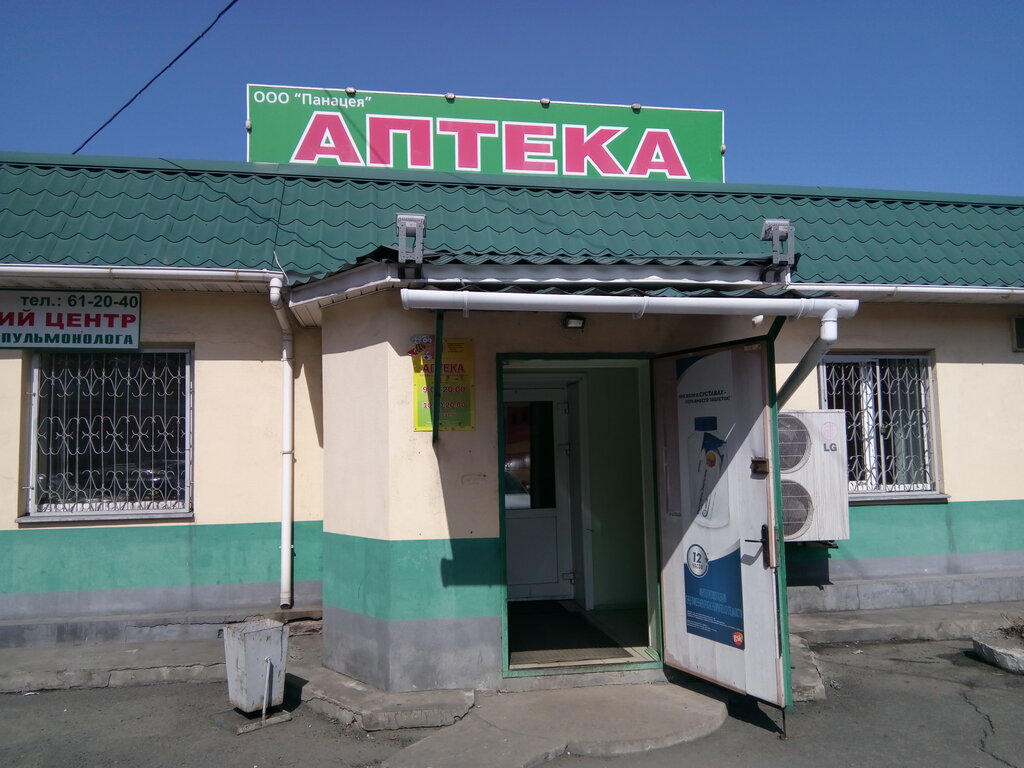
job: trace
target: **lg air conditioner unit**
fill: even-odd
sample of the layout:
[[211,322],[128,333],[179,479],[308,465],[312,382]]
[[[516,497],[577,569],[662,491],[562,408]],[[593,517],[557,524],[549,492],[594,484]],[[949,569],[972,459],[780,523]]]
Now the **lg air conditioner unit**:
[[817,410],[813,411],[788,411],[779,413],[779,464],[781,476],[783,526],[785,542],[831,541],[849,538],[848,476],[845,413],[841,410]]

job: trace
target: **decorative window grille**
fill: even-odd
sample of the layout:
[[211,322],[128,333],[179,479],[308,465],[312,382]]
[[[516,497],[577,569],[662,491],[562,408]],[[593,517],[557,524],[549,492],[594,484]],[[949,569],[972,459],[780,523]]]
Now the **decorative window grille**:
[[845,410],[849,464],[849,488],[851,493],[891,493],[936,491],[935,463],[932,446],[930,365],[924,356],[829,356],[821,367],[821,397],[824,408]]
[[33,388],[33,420],[34,430],[29,515],[69,517],[75,519],[126,516],[178,517],[191,512],[190,480],[191,452],[191,358],[189,351],[155,351],[73,352],[58,351],[38,353],[35,360]]

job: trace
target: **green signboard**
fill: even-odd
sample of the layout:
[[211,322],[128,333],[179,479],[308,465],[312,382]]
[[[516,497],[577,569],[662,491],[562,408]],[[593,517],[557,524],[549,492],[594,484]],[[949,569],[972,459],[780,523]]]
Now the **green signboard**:
[[724,182],[723,112],[719,110],[693,110],[518,100],[305,88],[281,86],[248,85],[248,158],[250,162],[291,163],[491,175],[534,175],[555,180],[577,178],[657,181],[668,182]]

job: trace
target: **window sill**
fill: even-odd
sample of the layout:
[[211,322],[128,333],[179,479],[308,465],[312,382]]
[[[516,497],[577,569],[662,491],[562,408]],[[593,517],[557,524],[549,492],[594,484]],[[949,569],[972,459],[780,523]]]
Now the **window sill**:
[[146,513],[142,512],[117,514],[89,513],[80,514],[52,515],[38,514],[18,517],[16,521],[19,527],[26,526],[44,526],[48,524],[66,525],[70,523],[120,523],[135,524],[155,521],[166,522],[170,521],[193,522],[195,517],[192,512],[185,510],[175,510],[162,512]]
[[938,492],[913,491],[915,492],[863,492],[859,493],[849,492],[849,506],[854,506],[906,504],[927,504],[948,503],[950,495]]

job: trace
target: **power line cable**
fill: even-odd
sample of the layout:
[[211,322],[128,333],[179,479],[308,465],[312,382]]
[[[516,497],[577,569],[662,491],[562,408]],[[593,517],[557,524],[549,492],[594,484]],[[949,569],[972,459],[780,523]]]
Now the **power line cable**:
[[231,0],[228,4],[221,10],[213,21],[176,56],[154,76],[84,141],[71,153],[75,155],[112,122],[158,79],[180,59],[213,28],[226,13],[239,1]]

